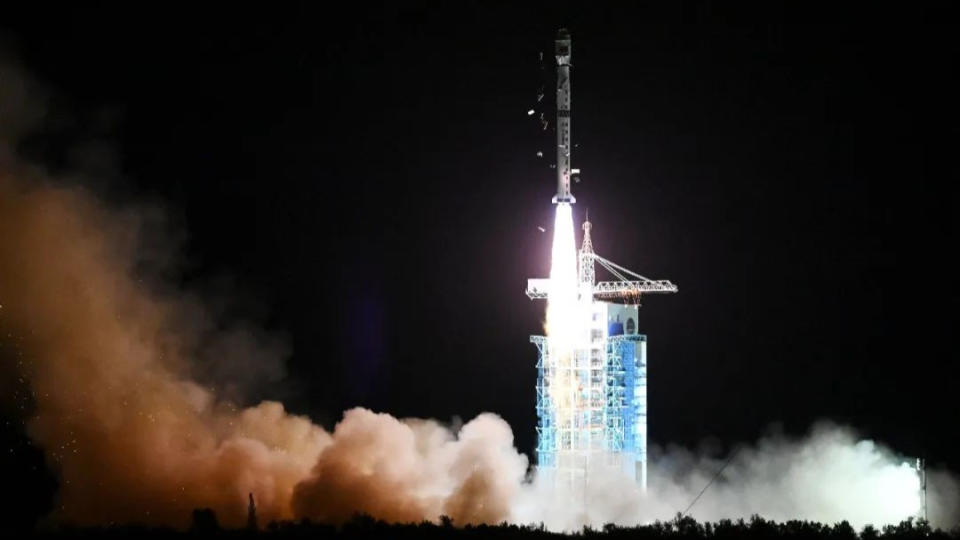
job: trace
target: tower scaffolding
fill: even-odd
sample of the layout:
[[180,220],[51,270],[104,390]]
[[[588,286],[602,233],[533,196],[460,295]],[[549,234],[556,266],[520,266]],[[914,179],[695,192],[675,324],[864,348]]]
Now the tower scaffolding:
[[[583,224],[583,239],[578,255],[578,301],[583,337],[569,354],[556,354],[548,336],[531,336],[530,340],[538,349],[536,400],[538,438],[536,450],[538,473],[572,486],[586,482],[588,468],[598,465],[618,468],[645,489],[647,484],[647,339],[637,328],[639,301],[644,294],[674,293],[678,288],[668,280],[651,280],[607,260],[594,253],[591,235],[592,224],[586,220]],[[547,299],[550,291],[550,279],[530,279],[526,294],[532,299]],[[598,262],[620,280],[596,282],[596,266]]]
[[[677,287],[668,280],[651,280],[597,255],[593,249],[590,221],[584,220],[582,244],[577,259],[577,301],[570,316],[577,321],[572,336],[563,336],[568,348],[561,350],[548,336],[531,336],[530,340],[538,349],[536,400],[538,441],[536,449],[538,473],[571,484],[586,483],[588,469],[595,464],[619,467],[646,488],[647,474],[647,373],[646,336],[638,332],[638,306],[643,295],[677,292]],[[557,69],[556,165],[557,191],[552,201],[560,206],[577,202],[571,191],[571,180],[578,181],[579,169],[572,168],[571,88],[572,40],[566,29],[560,29],[555,42]],[[551,279],[529,279],[525,293],[532,299],[550,299]],[[596,263],[616,278],[611,281],[596,281]],[[569,291],[556,291],[564,296]]]

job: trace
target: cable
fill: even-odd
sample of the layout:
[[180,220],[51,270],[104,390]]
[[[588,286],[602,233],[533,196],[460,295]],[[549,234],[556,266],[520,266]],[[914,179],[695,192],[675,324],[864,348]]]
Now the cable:
[[704,487],[685,510],[681,513],[681,517],[687,514],[705,492],[721,474],[732,461],[738,453],[741,446],[737,446],[722,467],[717,472],[714,476]]
[[605,267],[609,265],[625,273],[647,282],[654,281],[636,273],[613,262],[603,258],[598,255],[594,254],[595,259],[599,262]]

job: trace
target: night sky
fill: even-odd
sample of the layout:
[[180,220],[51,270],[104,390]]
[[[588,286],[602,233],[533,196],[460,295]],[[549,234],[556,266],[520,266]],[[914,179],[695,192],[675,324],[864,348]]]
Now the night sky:
[[573,163],[584,179],[573,187],[577,223],[589,207],[597,253],[649,277],[671,279],[681,292],[645,301],[638,328],[649,336],[651,441],[656,444],[755,441],[773,424],[798,435],[822,418],[850,425],[902,452],[960,469],[956,373],[957,115],[958,23],[955,3],[876,12],[876,3],[837,13],[802,4],[759,10],[709,4],[665,3],[655,6],[420,4],[341,11],[306,2],[299,6],[204,9],[186,6],[19,7],[5,10],[0,28],[5,51],[46,84],[51,104],[42,130],[20,143],[21,154],[58,172],[85,172],[85,183],[110,201],[161,205],[180,236],[178,286],[232,299],[222,316],[252,320],[288,341],[285,378],[254,387],[246,401],[272,397],[330,427],[346,407],[363,406],[401,416],[468,419],[485,410],[500,413],[514,428],[518,449],[531,454],[535,439],[535,350],[527,335],[541,333],[545,306],[524,296],[526,278],[547,276],[555,183],[553,133],[528,114],[543,84],[548,98],[539,107],[552,121],[553,37],[565,25],[573,36]]

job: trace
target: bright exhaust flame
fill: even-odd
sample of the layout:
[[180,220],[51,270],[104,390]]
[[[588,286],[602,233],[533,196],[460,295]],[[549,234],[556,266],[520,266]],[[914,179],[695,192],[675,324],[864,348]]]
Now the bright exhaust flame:
[[582,396],[577,384],[575,372],[575,351],[581,327],[579,323],[577,264],[572,209],[569,203],[559,203],[556,207],[546,322],[546,333],[549,337],[548,354],[553,360],[554,369],[551,375],[551,397],[553,401],[554,421],[560,429],[574,429],[576,422],[574,412],[582,406]]
[[556,208],[552,253],[546,324],[546,331],[550,339],[551,346],[558,353],[567,354],[571,352],[577,332],[577,265],[572,208],[568,203],[559,203]]

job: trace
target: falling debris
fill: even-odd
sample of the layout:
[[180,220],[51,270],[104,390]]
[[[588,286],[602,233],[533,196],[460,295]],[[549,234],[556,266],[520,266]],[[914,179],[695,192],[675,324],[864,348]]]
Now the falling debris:
[[538,95],[537,100],[538,103],[542,101],[544,96],[544,95],[541,91]]
[[535,112],[535,110],[533,109],[531,109],[527,111],[528,116],[532,116]]
[[[543,156],[543,152],[541,151],[537,151],[536,154],[538,158],[542,158]],[[1,309],[3,307],[1,306],[0,306]]]
[[546,232],[546,229],[544,227],[540,226],[538,226],[539,231],[542,233]]

